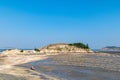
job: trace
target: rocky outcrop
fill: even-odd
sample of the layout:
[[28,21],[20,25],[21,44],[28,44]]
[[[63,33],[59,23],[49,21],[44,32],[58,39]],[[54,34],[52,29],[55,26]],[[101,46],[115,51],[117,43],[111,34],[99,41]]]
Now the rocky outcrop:
[[94,52],[88,48],[83,49],[85,48],[75,47],[77,46],[62,43],[60,44],[55,44],[49,45],[45,47],[39,49],[31,50],[21,50],[17,49],[11,50],[7,50],[1,53],[1,54],[6,55],[10,55],[23,54],[39,54],[44,53],[42,54],[47,53],[87,53]]
[[21,50],[15,49],[11,50],[7,50],[1,53],[1,54],[6,55],[11,55],[20,54],[21,52]]
[[7,50],[1,53],[1,55],[10,55],[23,54],[32,54],[41,53],[34,50],[24,50],[14,49],[12,50]]
[[63,53],[72,52],[70,53],[75,52],[77,53],[82,52],[86,52],[84,53],[88,52],[92,52],[90,49],[86,49],[80,48],[66,44],[62,43],[63,44],[55,44],[49,45],[43,48],[39,49],[41,53],[56,53],[65,52]]
[[34,50],[24,50],[23,49],[22,54],[33,54],[38,53]]

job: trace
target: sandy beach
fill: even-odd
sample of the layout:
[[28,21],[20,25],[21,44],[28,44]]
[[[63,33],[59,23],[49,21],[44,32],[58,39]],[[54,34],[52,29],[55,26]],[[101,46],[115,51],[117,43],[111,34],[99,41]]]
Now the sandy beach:
[[10,55],[8,56],[0,57],[0,80],[40,80],[40,76],[37,76],[41,74],[39,73],[38,73],[30,69],[31,68],[26,68],[18,67],[15,65],[20,65],[26,63],[34,61],[46,59],[48,57],[44,56],[39,55],[41,56],[36,55],[38,56],[34,55],[30,56],[18,55]]
[[[0,80],[119,80],[120,78],[119,73],[120,75],[120,56],[118,55],[109,54],[105,53],[69,53],[65,54],[59,53],[61,54],[53,55],[15,55],[1,56],[0,59]],[[30,70],[31,66],[34,66],[35,70]]]

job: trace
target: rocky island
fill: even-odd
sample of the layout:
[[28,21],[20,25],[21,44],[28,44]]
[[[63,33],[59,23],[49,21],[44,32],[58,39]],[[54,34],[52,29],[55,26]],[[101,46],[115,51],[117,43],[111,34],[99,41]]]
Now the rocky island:
[[70,44],[60,43],[58,44],[52,44],[45,47],[38,49],[41,51],[39,52],[48,53],[84,53],[82,52],[87,53],[91,52],[93,51],[89,49],[91,48],[87,47],[89,46],[82,43],[76,43]]

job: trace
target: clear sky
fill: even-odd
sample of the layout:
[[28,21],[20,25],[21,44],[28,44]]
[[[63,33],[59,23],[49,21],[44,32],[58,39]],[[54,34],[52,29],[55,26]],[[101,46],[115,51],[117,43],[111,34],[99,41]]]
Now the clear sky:
[[41,46],[53,43],[61,43],[68,42],[66,43],[77,42],[81,42],[88,43],[91,48],[101,48],[107,46],[120,46],[120,1],[118,0],[0,0],[0,48],[7,48],[11,47],[16,48],[30,48],[41,47]]

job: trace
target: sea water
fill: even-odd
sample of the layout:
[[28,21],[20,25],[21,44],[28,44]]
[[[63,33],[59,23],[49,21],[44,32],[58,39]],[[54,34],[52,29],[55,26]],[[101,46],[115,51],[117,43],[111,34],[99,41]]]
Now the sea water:
[[6,50],[7,49],[0,49],[0,53]]

